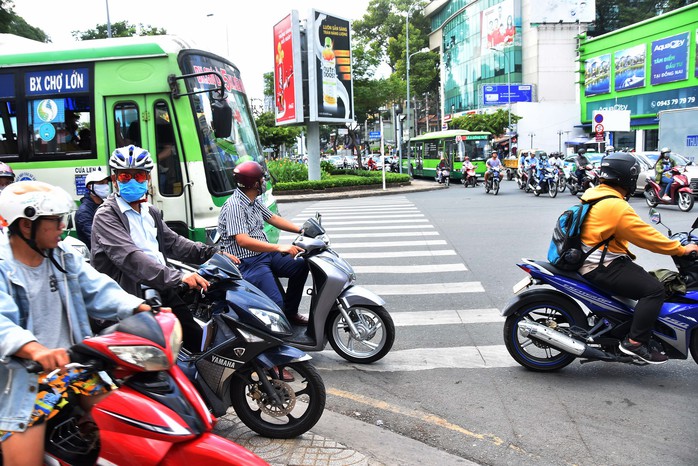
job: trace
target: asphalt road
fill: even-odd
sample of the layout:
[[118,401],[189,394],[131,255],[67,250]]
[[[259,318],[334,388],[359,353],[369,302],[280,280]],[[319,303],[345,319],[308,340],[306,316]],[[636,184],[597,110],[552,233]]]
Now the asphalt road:
[[[348,363],[329,350],[312,355],[328,389],[327,409],[394,431],[455,455],[488,465],[527,464],[623,465],[628,464],[694,465],[698,456],[698,368],[692,359],[647,368],[605,363],[573,364],[554,374],[533,373],[518,366],[504,349],[502,337],[503,319],[497,314],[512,296],[511,287],[525,275],[514,264],[522,257],[545,258],[554,220],[567,207],[578,201],[566,191],[554,199],[519,192],[514,182],[505,182],[498,196],[488,195],[481,188],[465,189],[460,185],[428,192],[331,201],[294,202],[280,205],[281,214],[299,223],[318,210],[334,246],[356,269],[359,284],[382,295],[397,324],[397,335],[393,351],[375,364],[364,366]],[[698,213],[683,213],[667,207],[661,209],[664,223],[677,230],[688,229]],[[645,269],[672,268],[671,259],[634,249]],[[640,197],[630,202],[646,220],[648,209]]]

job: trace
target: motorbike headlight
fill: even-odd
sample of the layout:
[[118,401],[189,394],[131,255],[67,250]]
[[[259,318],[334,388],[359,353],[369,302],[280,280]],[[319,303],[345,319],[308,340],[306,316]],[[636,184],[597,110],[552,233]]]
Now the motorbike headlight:
[[174,321],[174,325],[172,333],[170,335],[170,347],[172,348],[172,352],[175,358],[179,352],[183,342],[183,334],[182,327],[178,318]]
[[153,346],[110,346],[108,349],[117,357],[126,363],[140,367],[145,371],[159,371],[169,369],[170,365],[170,360],[162,350]]
[[286,318],[282,315],[275,312],[270,312],[262,309],[254,308],[249,308],[250,312],[272,332],[275,333],[291,334],[292,330]]

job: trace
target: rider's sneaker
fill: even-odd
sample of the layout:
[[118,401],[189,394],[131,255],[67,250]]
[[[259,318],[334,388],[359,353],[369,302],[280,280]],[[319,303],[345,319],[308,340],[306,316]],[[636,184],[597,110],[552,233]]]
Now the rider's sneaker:
[[662,200],[667,201],[671,201],[671,197],[667,195],[664,195],[662,198]]
[[620,351],[624,353],[638,358],[650,364],[661,364],[668,361],[668,357],[654,346],[650,346],[646,344],[638,343],[631,343],[627,337],[621,341],[619,347]]

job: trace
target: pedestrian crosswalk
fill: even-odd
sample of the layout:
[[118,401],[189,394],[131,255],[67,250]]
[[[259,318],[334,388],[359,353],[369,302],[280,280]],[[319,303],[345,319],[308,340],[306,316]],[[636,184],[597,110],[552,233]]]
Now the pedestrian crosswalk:
[[[469,326],[487,325],[500,335],[504,319],[495,307],[482,307],[488,300],[483,286],[468,268],[465,262],[418,207],[403,196],[390,197],[389,203],[380,198],[349,199],[315,202],[291,220],[298,225],[319,212],[333,249],[350,262],[358,277],[357,284],[381,296],[386,302],[385,307],[391,314],[397,330],[396,341],[392,351],[383,359],[370,365],[359,365],[363,370],[385,372],[427,370],[441,368],[487,368],[517,366],[503,345],[492,344],[492,338],[480,345],[469,336],[467,345],[441,347],[439,335],[450,334],[451,340],[465,341]],[[356,366],[338,356],[329,347],[324,352],[313,354],[314,365],[323,370],[349,370]],[[282,233],[279,242],[290,243],[296,236]],[[424,338],[425,332],[432,332],[435,338]],[[457,332],[463,333],[463,338],[459,340]]]

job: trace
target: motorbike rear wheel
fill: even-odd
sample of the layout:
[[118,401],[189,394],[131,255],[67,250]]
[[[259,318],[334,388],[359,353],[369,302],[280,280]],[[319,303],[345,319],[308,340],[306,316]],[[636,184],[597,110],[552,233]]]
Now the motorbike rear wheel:
[[569,303],[551,294],[551,296],[539,297],[536,301],[523,301],[519,308],[515,309],[513,314],[509,315],[505,321],[503,333],[506,348],[512,357],[520,364],[530,370],[544,372],[558,370],[568,365],[575,360],[576,356],[557,349],[539,340],[521,335],[518,330],[518,321],[529,320],[549,326],[567,333],[568,329],[575,327],[588,328],[586,317],[581,309],[571,307]]
[[[277,405],[265,390],[256,371],[249,367],[237,371],[231,380],[230,388],[231,404],[240,420],[250,429],[264,437],[286,439],[298,437],[312,428],[319,420],[324,410],[326,398],[325,386],[315,367],[309,361],[293,362],[273,369],[265,369],[263,372],[282,401],[281,406]],[[294,380],[283,380],[278,374],[291,375]]]
[[692,194],[693,193],[679,192],[677,202],[679,209],[683,212],[689,212],[693,208],[694,204],[694,198]]
[[352,306],[347,310],[349,315],[360,334],[359,339],[354,338],[344,317],[338,310],[328,317],[326,332],[330,345],[341,357],[351,362],[365,364],[374,362],[382,358],[389,352],[393,345],[395,336],[395,329],[393,321],[387,310],[380,306]]

